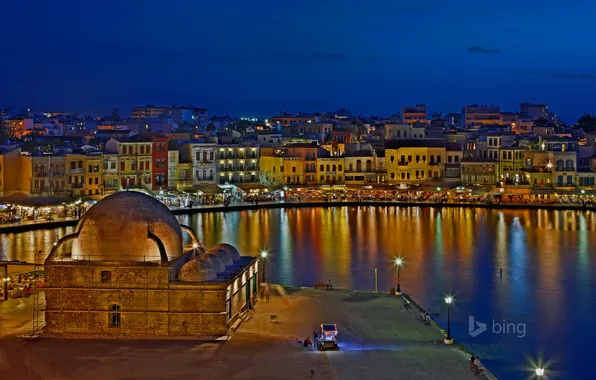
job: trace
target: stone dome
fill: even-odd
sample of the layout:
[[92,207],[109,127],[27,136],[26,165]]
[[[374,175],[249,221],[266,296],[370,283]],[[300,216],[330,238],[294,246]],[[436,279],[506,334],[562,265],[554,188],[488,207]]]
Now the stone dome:
[[208,262],[216,273],[224,272],[225,270],[225,263],[215,254],[203,254],[199,256],[198,255],[197,260],[205,261]]
[[[231,265],[231,260],[224,251],[214,247],[206,251],[204,255],[213,256],[213,258],[219,262],[223,268],[221,271],[224,271],[226,266]],[[220,271],[219,269],[218,272]]]
[[178,275],[178,279],[182,281],[209,281],[214,279],[217,277],[217,273],[215,271],[209,261],[203,260],[193,259],[183,265]]
[[179,257],[183,252],[182,229],[173,213],[164,205],[156,199],[143,193],[135,191],[125,191],[113,194],[102,199],[89,209],[80,220],[75,230],[78,235],[73,241],[72,258],[111,261],[161,261],[168,258]]
[[228,254],[228,252],[218,247],[214,247],[205,253],[210,254],[215,254],[218,258],[222,260],[225,265],[225,266],[229,266],[233,265],[233,261],[232,257]]
[[225,243],[222,243],[214,247],[220,249],[226,252],[229,257],[234,261],[238,260],[240,258],[240,254],[238,250],[233,246],[229,244]]

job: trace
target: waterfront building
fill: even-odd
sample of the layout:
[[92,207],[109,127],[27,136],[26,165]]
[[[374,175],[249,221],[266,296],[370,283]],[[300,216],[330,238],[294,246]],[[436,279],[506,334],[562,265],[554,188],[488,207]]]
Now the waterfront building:
[[30,192],[33,194],[61,194],[68,190],[66,172],[67,160],[64,155],[34,155],[26,157],[30,162],[30,173],[32,173],[32,177],[30,177]]
[[428,120],[427,119],[427,108],[425,104],[417,104],[414,106],[406,106],[402,107],[401,119],[404,124],[408,124],[413,125],[414,123],[418,123],[427,124]]
[[468,128],[473,128],[478,127],[484,125],[489,125],[500,124],[501,120],[501,115],[499,106],[492,106],[473,104],[474,105],[465,106],[462,110],[462,121],[463,127]]
[[499,172],[499,176],[500,180],[508,184],[520,183],[524,181],[521,175],[521,170],[524,166],[524,154],[526,149],[523,147],[510,146],[512,147],[501,147],[498,152]]
[[461,171],[461,161],[463,157],[463,147],[461,143],[453,142],[445,143],[446,153],[445,171],[444,180],[450,183],[457,183],[460,181]]
[[106,142],[105,149],[106,153],[119,154],[120,168],[119,167],[121,187],[125,189],[132,188],[141,188],[151,189],[152,177],[152,167],[151,163],[152,157],[152,139],[136,135],[128,137],[112,137]]
[[260,146],[253,144],[244,144],[235,144],[217,145],[218,152],[216,161],[217,175],[217,184],[228,184],[232,185],[246,183],[259,183],[259,168]]
[[180,148],[180,159],[184,162],[192,162],[193,172],[192,184],[194,185],[212,183],[210,184],[215,184],[217,179],[217,171],[216,158],[218,150],[218,146],[217,143],[207,140],[191,142],[190,143],[182,144]]
[[[45,332],[51,334],[108,337],[209,337],[226,335],[243,311],[253,308],[258,287],[258,258],[241,256],[236,248],[227,244],[220,244],[206,251],[190,228],[179,224],[176,218],[167,207],[154,198],[139,192],[131,191],[113,194],[101,200],[84,214],[73,233],[60,239],[45,261]],[[65,242],[72,242],[72,249],[66,250]],[[184,244],[184,234],[188,237],[189,244]]]
[[71,197],[86,196],[98,196],[103,195],[103,180],[102,176],[103,168],[103,158],[101,152],[96,152],[89,154],[66,154],[66,190]]
[[[316,159],[317,175],[317,184],[322,185],[337,185],[344,184],[344,167],[345,163],[343,157],[320,157]],[[372,161],[371,163],[371,169],[372,167]]]
[[377,158],[375,152],[371,150],[358,150],[345,152],[344,159],[344,165],[345,185],[362,185],[375,183],[379,183],[380,181],[378,177],[377,166]]
[[0,196],[4,197],[9,196],[17,192],[30,192],[31,188],[32,171],[31,160],[29,156],[21,156],[21,148],[15,145],[9,145],[5,146],[0,146]]
[[[305,165],[304,158],[287,156],[285,151],[280,150],[267,155],[261,156],[259,161],[260,171],[260,183],[266,187],[275,188],[280,188],[287,185],[304,185],[305,172],[304,174]],[[310,168],[313,163],[309,163],[309,171],[308,174],[309,182],[312,182],[311,178],[316,174],[310,170]]]
[[167,178],[168,174],[168,144],[169,138],[164,135],[157,135],[152,137],[152,146],[151,155],[152,163],[151,167],[152,173],[152,190],[160,190],[167,189],[168,182]]
[[121,184],[119,172],[119,155],[116,153],[103,153],[103,184],[104,194],[108,194],[120,190],[120,184]]
[[498,169],[498,164],[497,160],[488,158],[474,157],[466,157],[462,159],[460,164],[461,168],[461,185],[488,185],[492,186],[496,184]]
[[440,183],[444,178],[446,150],[444,142],[437,140],[394,140],[385,142],[385,164],[387,171],[387,180],[389,184],[421,184],[432,181]]

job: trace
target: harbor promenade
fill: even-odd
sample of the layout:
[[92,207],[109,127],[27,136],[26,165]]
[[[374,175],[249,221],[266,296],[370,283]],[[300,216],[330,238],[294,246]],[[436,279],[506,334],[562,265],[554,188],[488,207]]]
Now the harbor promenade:
[[[171,207],[172,212],[177,215],[200,213],[266,209],[285,208],[320,207],[365,206],[372,206],[419,207],[448,208],[477,208],[500,209],[535,209],[558,210],[587,210],[596,211],[596,207],[592,205],[566,204],[502,203],[458,203],[452,202],[446,203],[403,201],[380,201],[376,200],[370,201],[366,200],[358,201],[326,201],[310,200],[308,201],[281,201],[252,203],[246,202],[235,202],[226,207],[222,204],[193,206],[189,208],[177,207]],[[78,222],[79,218],[54,218],[51,222],[43,219],[0,224],[0,233],[15,233],[41,229],[48,229],[69,226],[75,226]]]
[[[24,309],[13,315],[18,320],[0,341],[0,379],[32,379],[77,379],[96,380],[108,378],[132,380],[154,380],[168,378],[187,378],[243,380],[254,379],[309,379],[313,370],[315,380],[406,379],[414,380],[439,379],[453,379],[468,380],[483,378],[470,370],[468,363],[469,354],[456,345],[451,346],[443,345],[443,333],[434,326],[428,326],[418,321],[419,312],[415,306],[405,310],[399,297],[369,292],[283,288],[273,285],[269,302],[262,300],[257,304],[254,313],[248,314],[238,329],[222,340],[115,340],[48,338],[29,340],[18,337],[26,326],[31,304],[24,301],[20,307]],[[302,347],[301,341],[319,327],[321,323],[337,323],[340,349],[336,351],[318,351],[311,347]]]

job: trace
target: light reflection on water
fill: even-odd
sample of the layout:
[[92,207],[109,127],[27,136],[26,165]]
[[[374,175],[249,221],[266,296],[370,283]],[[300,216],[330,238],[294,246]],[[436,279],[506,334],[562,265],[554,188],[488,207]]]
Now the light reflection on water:
[[[578,378],[592,369],[572,363],[589,363],[590,341],[596,340],[596,333],[589,327],[596,312],[596,299],[593,291],[595,267],[592,257],[596,251],[596,239],[590,239],[596,229],[596,213],[587,211],[516,210],[407,208],[390,206],[364,207],[281,209],[188,215],[179,217],[180,221],[192,227],[207,248],[223,241],[236,245],[244,255],[257,255],[263,248],[269,251],[267,274],[269,280],[285,284],[308,286],[329,280],[338,288],[374,290],[374,268],[378,268],[380,290],[395,286],[396,270],[391,261],[397,256],[405,257],[405,265],[401,272],[402,290],[410,293],[426,307],[440,312],[439,321],[445,325],[444,295],[450,291],[457,297],[452,316],[452,331],[454,336],[483,358],[483,362],[501,378],[525,378],[523,371],[527,356],[536,358],[539,353],[557,360],[556,365],[565,378]],[[72,231],[71,227],[59,229],[0,235],[0,254],[7,258],[30,261],[38,250],[48,252],[56,238]],[[468,336],[468,319],[470,315],[491,327],[492,320],[526,324],[527,335],[523,338],[487,332],[475,338]],[[499,278],[499,268],[503,268],[503,279]]]

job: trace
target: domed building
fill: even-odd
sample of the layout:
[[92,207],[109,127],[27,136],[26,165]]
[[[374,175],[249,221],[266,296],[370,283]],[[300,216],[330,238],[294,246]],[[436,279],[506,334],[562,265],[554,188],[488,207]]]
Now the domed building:
[[56,334],[75,334],[105,336],[217,336],[226,334],[242,311],[253,306],[256,299],[259,263],[257,257],[241,256],[236,248],[228,244],[220,244],[206,251],[192,229],[180,224],[172,212],[158,200],[141,192],[127,191],[113,194],[99,201],[83,216],[72,234],[62,237],[54,247],[45,262],[46,332]]

